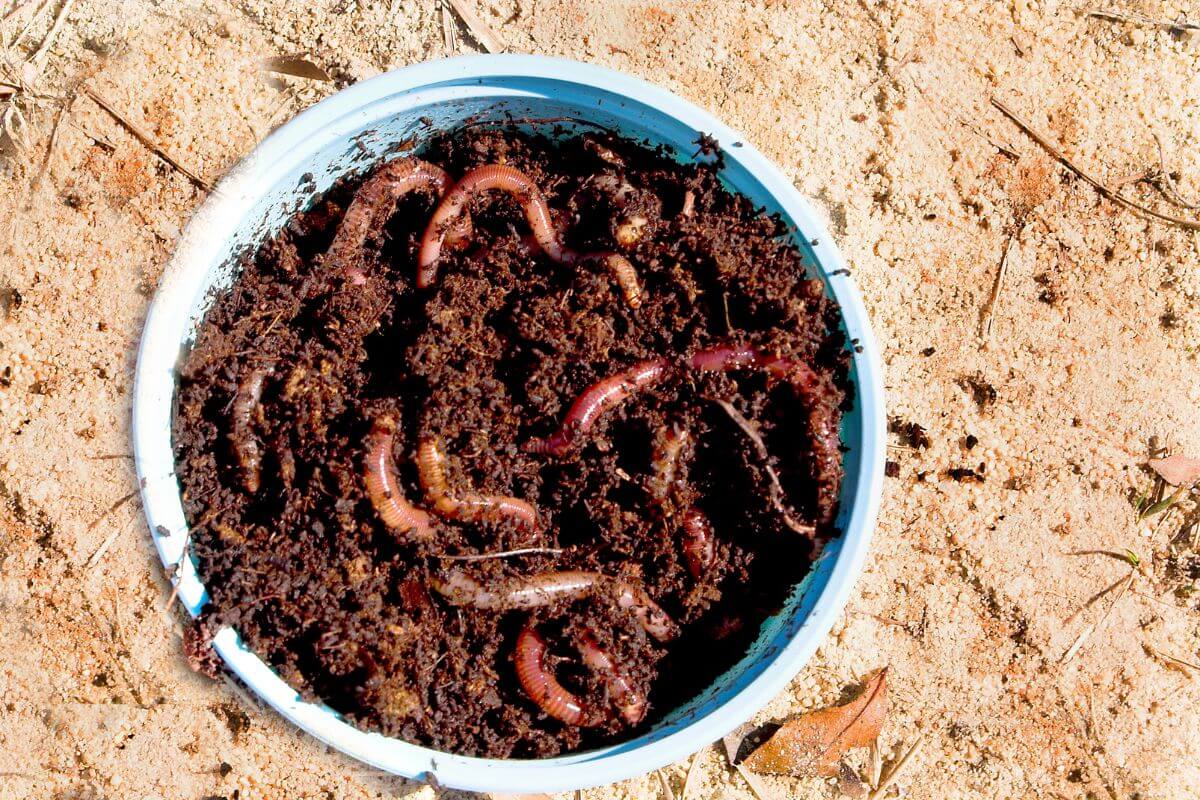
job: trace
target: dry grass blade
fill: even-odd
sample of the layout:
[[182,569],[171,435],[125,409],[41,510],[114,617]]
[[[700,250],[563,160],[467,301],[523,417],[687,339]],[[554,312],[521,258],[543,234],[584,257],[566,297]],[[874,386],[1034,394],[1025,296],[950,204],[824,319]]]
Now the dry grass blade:
[[93,89],[89,87],[84,87],[83,92],[98,105],[107,112],[160,158],[189,179],[198,187],[206,191],[211,191],[213,186],[179,162],[168,153],[143,129],[119,111],[110,103]]
[[49,50],[53,42],[57,37],[76,1],[77,0],[65,0],[54,20],[48,32],[37,49],[27,61],[38,67]]
[[32,208],[35,197],[47,173],[61,133],[61,125],[64,119],[68,114],[71,103],[67,102],[60,106],[54,120],[48,144],[36,174],[30,184],[24,211],[28,211]]
[[492,553],[459,555],[437,555],[436,557],[444,560],[467,561],[478,561],[511,557],[532,554],[546,554],[557,555],[563,552],[563,548],[530,547]]
[[663,793],[665,800],[676,800],[675,794],[670,784],[668,779],[662,769],[655,770],[656,771]]
[[125,504],[138,495],[138,490],[134,490],[123,496],[117,500],[95,520],[86,528],[89,532],[93,530],[105,519]]
[[728,401],[718,398],[707,398],[722,408],[735,424],[745,433],[752,443],[763,464],[764,469],[771,483],[770,497],[773,505],[787,526],[797,533],[812,539],[817,535],[815,526],[796,520],[784,502],[785,493],[778,475],[770,463],[770,455],[756,425],[746,418]]
[[1175,22],[1155,19],[1143,14],[1119,12],[1114,10],[1096,9],[1089,9],[1082,12],[1086,17],[1127,24],[1143,27],[1152,27],[1168,30],[1172,32],[1195,31],[1200,30],[1200,24],[1190,23],[1182,16]]
[[991,103],[1048,153],[1068,169],[1094,187],[1101,195],[1143,218],[1177,226],[1189,230],[1200,230],[1200,221],[1167,215],[1145,206],[1122,195],[1076,165],[1050,141],[1036,130],[999,99],[992,97]]
[[1164,661],[1171,665],[1175,666],[1185,672],[1194,671],[1200,674],[1200,664],[1182,659],[1162,652],[1154,648],[1147,644],[1142,645],[1147,653],[1153,657]]
[[875,790],[869,796],[866,800],[880,800],[900,776],[910,760],[919,750],[925,741],[925,734],[921,733],[905,753],[891,768]]
[[986,348],[992,333],[995,309],[998,305],[1008,270],[1013,246],[1019,236],[1019,232],[1009,236],[1002,253],[999,265],[988,300],[981,312],[979,330],[979,336],[981,340],[981,347]]
[[439,0],[439,6],[443,39],[443,44],[448,51],[453,52],[457,47],[457,42],[455,26],[452,14],[446,0]]
[[498,35],[483,19],[467,0],[448,0],[449,4],[464,22],[473,37],[490,53],[499,53],[505,49],[505,45]]
[[1200,209],[1200,200],[1190,201],[1185,198],[1180,190],[1176,181],[1166,164],[1165,150],[1162,139],[1157,132],[1152,134],[1157,146],[1160,168],[1161,179],[1166,188],[1168,198],[1178,206],[1188,210]]
[[705,751],[702,750],[694,755],[689,763],[681,790],[679,800],[688,800],[693,786],[693,781],[699,773],[697,767],[702,758]]
[[262,69],[271,72],[304,79],[328,82],[333,80],[326,71],[309,59],[298,56],[277,56],[264,59],[261,63]]
[[1096,595],[1088,602],[1089,606],[1114,588],[1119,586],[1119,589],[1111,602],[1097,622],[1088,624],[1064,654],[1060,662],[1064,664],[1069,662],[1080,650],[1093,633],[1101,627],[1132,584],[1137,572],[1131,569],[1129,574],[1124,578]]

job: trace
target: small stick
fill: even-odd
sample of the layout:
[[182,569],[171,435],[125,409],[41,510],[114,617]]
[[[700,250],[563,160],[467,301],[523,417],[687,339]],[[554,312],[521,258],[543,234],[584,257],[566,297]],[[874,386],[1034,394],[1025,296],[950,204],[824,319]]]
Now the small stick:
[[496,53],[504,51],[505,45],[498,35],[482,18],[466,0],[448,0],[449,4],[464,22],[472,35],[489,53]]
[[1145,206],[1122,195],[1076,165],[1052,143],[1021,118],[1003,102],[993,96],[991,103],[1057,161],[1095,188],[1101,195],[1141,217],[1153,221],[1157,221],[1191,230],[1200,230],[1200,221],[1167,215]]
[[470,561],[477,561],[510,557],[531,554],[548,554],[557,555],[564,552],[562,548],[530,547],[492,553],[461,555],[439,555],[435,557],[445,560]]
[[128,526],[115,528],[111,534],[105,539],[86,564],[86,568],[90,569],[96,566],[119,535],[126,530]]
[[1079,651],[1085,642],[1106,620],[1132,584],[1137,571],[1131,569],[1127,577],[1121,582],[1120,589],[1099,620],[1093,624],[1089,623],[1062,657],[1060,663],[1068,663]]
[[1131,24],[1140,27],[1152,27],[1164,29],[1174,32],[1180,32],[1188,30],[1200,30],[1200,24],[1186,22],[1186,17],[1182,16],[1173,22],[1158,20],[1142,14],[1132,13],[1128,14],[1115,11],[1097,9],[1084,11],[1085,16],[1107,21]]
[[667,778],[662,769],[655,770],[662,788],[666,800],[676,800],[675,794],[671,787]]
[[1190,669],[1200,673],[1200,664],[1188,661],[1162,652],[1148,645],[1143,645],[1147,652],[1153,656],[1167,661],[1184,668],[1184,672]]
[[456,48],[456,34],[454,24],[449,7],[446,0],[439,0],[439,4],[444,45],[447,50],[453,52]]
[[979,336],[981,340],[981,349],[986,349],[992,333],[994,318],[994,313],[999,300],[1007,273],[1011,250],[1020,232],[1009,236],[1002,254],[999,265],[988,300],[981,312],[979,331]]
[[110,152],[115,152],[116,146],[111,141],[73,121],[72,120],[71,125],[81,132],[85,136],[90,139],[98,146]]
[[794,531],[809,538],[815,538],[816,532],[815,526],[796,520],[784,504],[783,499],[786,495],[778,475],[770,463],[770,455],[763,440],[756,427],[729,402],[719,398],[708,398],[722,408],[725,412],[752,442],[771,484],[771,498],[772,504],[782,517],[786,525]]
[[866,800],[879,800],[898,778],[909,761],[922,745],[925,739],[925,734],[921,733],[905,753],[889,771],[878,787],[869,796]]
[[89,525],[87,529],[89,532],[93,530],[106,518],[113,513],[123,505],[137,496],[139,490],[134,490],[123,496],[114,502],[111,506]]
[[30,185],[26,204],[24,211],[31,211],[36,194],[40,188],[47,172],[61,133],[61,124],[68,115],[73,99],[71,101],[65,102],[59,108],[53,124],[49,141],[38,170]]
[[89,87],[84,87],[83,92],[98,105],[112,116],[161,159],[192,181],[196,186],[206,191],[212,191],[212,186],[207,182],[175,159],[154,141],[153,137],[119,111],[93,89]]
[[40,68],[40,62],[59,33],[76,0],[65,0],[54,20],[50,29],[37,49],[27,61]]
[[1175,180],[1166,166],[1165,149],[1161,138],[1157,132],[1151,133],[1157,145],[1160,165],[1160,174],[1170,196],[1178,206],[1188,210],[1194,210],[1200,207],[1200,200],[1193,202],[1187,200],[1182,194]]
[[693,780],[699,773],[696,767],[703,757],[704,751],[700,751],[695,754],[690,761],[687,769],[679,800],[686,800],[689,796],[692,786]]

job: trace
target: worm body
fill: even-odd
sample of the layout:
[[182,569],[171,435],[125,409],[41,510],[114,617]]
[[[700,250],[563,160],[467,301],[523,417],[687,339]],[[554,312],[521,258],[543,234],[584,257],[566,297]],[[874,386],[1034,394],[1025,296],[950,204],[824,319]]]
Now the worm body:
[[502,165],[487,165],[470,171],[448,192],[436,209],[423,237],[418,257],[418,287],[425,288],[431,285],[437,278],[437,264],[444,241],[455,220],[463,216],[467,205],[474,195],[489,190],[500,190],[517,197],[521,204],[527,221],[539,246],[553,261],[563,261],[563,252],[554,228],[549,208],[539,188],[528,176],[513,167]]
[[450,493],[445,474],[445,456],[438,442],[433,439],[424,439],[419,443],[417,459],[419,478],[427,499],[438,513],[452,519],[473,521],[484,520],[498,520],[508,516],[530,528],[537,527],[537,512],[530,503],[512,496],[466,493],[455,496]]
[[753,348],[729,346],[722,346],[697,352],[688,361],[690,368],[699,371],[721,371],[741,369],[760,365],[761,360],[759,352]]
[[[365,284],[366,278],[359,268],[351,266],[354,254],[361,250],[370,232],[383,227],[399,199],[414,191],[427,191],[439,199],[450,189],[451,179],[445,171],[430,163],[414,158],[399,158],[386,164],[374,172],[360,187],[349,205],[325,258],[325,263],[343,270],[351,285]],[[452,241],[460,241],[469,238],[472,232],[470,218],[463,214],[446,230],[446,238]]]
[[367,439],[367,449],[364,467],[364,477],[368,496],[383,522],[393,531],[424,542],[432,539],[434,534],[432,519],[426,512],[417,508],[407,501],[401,490],[392,455],[392,448],[396,427],[395,419],[385,415],[375,419]]
[[617,666],[609,654],[603,650],[592,632],[588,630],[581,635],[576,643],[585,665],[604,680],[609,692],[610,697],[622,718],[631,726],[635,726],[641,722],[647,712],[647,699]]
[[638,363],[627,370],[604,379],[588,387],[574,402],[568,411],[559,430],[547,438],[532,440],[524,446],[529,452],[560,457],[566,455],[577,438],[588,431],[605,411],[623,401],[635,392],[653,385],[662,380],[668,374],[669,362],[665,359],[654,359]]
[[514,653],[515,670],[519,682],[526,693],[546,714],[568,725],[577,726],[592,726],[599,723],[599,719],[590,719],[582,701],[559,683],[555,677],[547,668],[545,662],[547,646],[542,636],[531,627],[525,627],[518,636]]
[[265,368],[259,368],[252,371],[238,387],[232,405],[232,421],[230,439],[242,473],[242,482],[245,489],[252,494],[258,493],[261,482],[262,449],[253,432],[254,415],[259,414],[263,389],[270,370]]
[[418,257],[417,287],[426,288],[436,282],[439,258],[444,241],[455,236],[462,238],[469,237],[470,231],[461,226],[457,228],[458,220],[467,219],[466,206],[476,194],[490,190],[499,190],[515,196],[520,203],[533,236],[533,243],[554,262],[569,265],[590,261],[600,262],[613,274],[627,304],[634,309],[642,303],[642,293],[636,269],[628,259],[616,253],[606,252],[579,253],[564,246],[554,225],[549,207],[541,191],[533,180],[514,167],[493,164],[471,170],[447,193],[436,209],[424,233]]
[[689,571],[694,578],[700,578],[715,559],[715,536],[711,522],[707,516],[696,507],[690,507],[685,511],[681,525],[682,549]]
[[596,572],[576,570],[541,573],[527,578],[510,580],[494,588],[484,586],[461,571],[451,570],[435,576],[431,581],[432,588],[452,604],[492,610],[527,610],[545,606],[561,600],[580,599],[598,590],[609,590],[618,607],[631,611],[643,629],[656,639],[667,640],[677,634],[677,627],[667,614],[641,587],[622,580],[610,580]]

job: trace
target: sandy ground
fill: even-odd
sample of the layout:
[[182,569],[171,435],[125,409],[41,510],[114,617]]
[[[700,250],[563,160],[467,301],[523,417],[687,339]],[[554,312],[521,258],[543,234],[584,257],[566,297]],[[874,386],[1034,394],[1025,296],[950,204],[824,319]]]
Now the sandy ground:
[[[1200,798],[1200,614],[1193,500],[1139,522],[1128,495],[1153,487],[1144,465],[1151,436],[1176,452],[1200,453],[1199,234],[1134,216],[1065,171],[988,104],[996,95],[1102,180],[1175,215],[1197,214],[1169,204],[1153,184],[1160,171],[1156,132],[1184,196],[1200,196],[1200,35],[1087,18],[1059,0],[927,4],[915,1],[723,3],[485,0],[477,6],[513,50],[560,55],[615,67],[670,87],[740,127],[822,207],[864,293],[886,361],[890,413],[929,430],[929,449],[896,449],[873,554],[845,614],[813,661],[760,716],[763,721],[829,702],[865,671],[890,664],[894,704],[880,742],[889,761],[925,735],[887,797]],[[206,194],[158,159],[79,90],[91,86],[206,180],[215,180],[273,127],[347,81],[450,52],[434,0],[197,3],[83,0],[72,6],[50,48],[25,66],[62,4],[34,2],[0,26],[0,82],[23,77],[27,144],[0,159],[0,798],[455,797],[370,770],[328,750],[231,689],[189,673],[137,499],[129,452],[129,401],[134,353],[145,309],[182,226]],[[750,798],[748,788],[711,748],[699,754],[694,798]],[[311,52],[338,83],[271,79],[255,67],[263,56]],[[581,793],[588,799],[662,796],[653,776]],[[824,782],[767,779],[777,797],[832,797]],[[1004,253],[1007,269],[986,348],[977,331]],[[1143,0],[1124,9],[1171,21],[1187,3]],[[956,482],[948,471],[984,464],[983,482]],[[1077,551],[1128,549],[1141,559],[1136,569],[1122,559]],[[457,29],[454,53],[479,49],[464,27]],[[686,764],[665,771],[677,789]]]

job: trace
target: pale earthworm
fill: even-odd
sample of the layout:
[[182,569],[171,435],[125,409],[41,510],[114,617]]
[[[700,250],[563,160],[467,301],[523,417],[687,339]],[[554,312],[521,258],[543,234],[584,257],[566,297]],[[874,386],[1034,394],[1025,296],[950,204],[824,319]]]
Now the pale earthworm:
[[595,726],[601,719],[590,717],[582,701],[559,683],[555,677],[548,669],[545,662],[547,647],[544,639],[533,627],[525,627],[518,636],[514,652],[515,671],[520,685],[533,701],[550,716],[568,725],[577,726]]
[[604,412],[623,401],[635,392],[658,383],[668,374],[669,362],[665,357],[641,362],[626,370],[592,384],[577,398],[568,411],[559,430],[545,439],[536,439],[526,443],[525,448],[528,452],[561,457],[568,453],[576,439],[590,429]]
[[397,533],[419,541],[428,541],[434,537],[433,523],[429,514],[411,504],[405,497],[401,489],[392,454],[392,448],[397,424],[391,416],[383,415],[375,419],[367,438],[364,475],[368,497],[385,525]]
[[450,493],[445,474],[445,456],[438,442],[431,438],[425,438],[418,444],[417,463],[419,479],[427,499],[433,506],[436,512],[451,519],[472,521],[487,520],[495,521],[508,516],[531,529],[537,526],[537,512],[533,505],[521,499],[512,496],[465,493],[454,495]]
[[[356,192],[344,215],[333,241],[324,258],[324,263],[342,271],[352,285],[363,285],[367,278],[358,266],[353,266],[355,254],[361,251],[369,233],[383,228],[400,198],[414,191],[427,191],[439,199],[451,188],[452,180],[444,170],[430,163],[414,158],[404,157],[388,162],[371,174]],[[467,240],[473,232],[469,215],[460,215],[446,231],[446,238],[453,243]]]
[[541,573],[527,578],[507,580],[496,587],[486,587],[460,570],[448,570],[430,580],[431,587],[453,605],[467,605],[486,610],[526,610],[549,605],[557,601],[578,599],[599,590],[608,591],[618,607],[631,611],[643,629],[657,640],[665,641],[677,634],[677,627],[667,614],[641,587],[622,580],[609,579],[597,572],[576,570]]
[[591,630],[585,630],[579,637],[576,644],[586,666],[593,672],[600,676],[607,686],[611,700],[615,704],[620,715],[630,726],[635,726],[641,722],[647,712],[647,699],[618,667],[610,655],[602,648]]
[[417,287],[426,289],[436,281],[441,250],[456,220],[466,216],[466,206],[474,195],[489,190],[499,190],[515,196],[518,200],[537,245],[551,260],[561,264],[572,265],[592,261],[599,262],[611,271],[628,305],[636,309],[641,304],[642,294],[636,270],[624,256],[610,252],[578,252],[564,246],[554,225],[549,207],[542,192],[528,176],[511,166],[494,164],[472,169],[447,193],[435,210],[423,236],[418,256]]
[[266,379],[270,373],[270,368],[259,368],[252,370],[238,387],[233,401],[231,413],[232,417],[230,439],[242,473],[243,487],[252,494],[258,493],[261,483],[262,448],[254,434],[253,427],[254,418],[261,414],[261,399]]
[[[680,497],[684,489],[680,473],[685,453],[691,446],[691,433],[687,430],[674,425],[662,427],[656,434],[653,448],[652,463],[653,471],[650,483],[651,496],[662,508],[668,519],[681,502]],[[698,580],[715,559],[715,536],[711,522],[702,510],[688,504],[683,511],[680,526],[682,551],[690,574]]]

